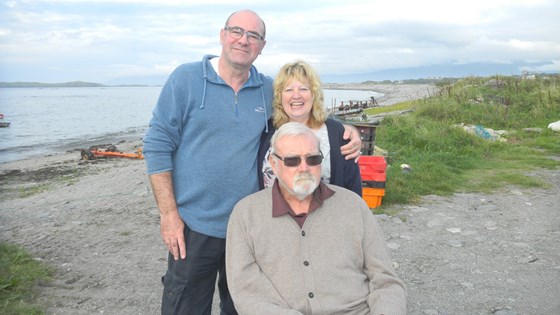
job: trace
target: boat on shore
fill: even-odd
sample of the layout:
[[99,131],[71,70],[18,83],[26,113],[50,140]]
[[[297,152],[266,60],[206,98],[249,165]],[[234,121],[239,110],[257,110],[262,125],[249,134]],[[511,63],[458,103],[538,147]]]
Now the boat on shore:
[[361,113],[365,109],[373,107],[378,107],[379,105],[372,95],[369,100],[358,100],[340,101],[340,104],[337,106],[329,109],[330,113],[339,116],[356,115]]
[[4,118],[4,114],[0,113],[0,128],[2,128],[9,127],[11,123],[9,122],[2,121]]

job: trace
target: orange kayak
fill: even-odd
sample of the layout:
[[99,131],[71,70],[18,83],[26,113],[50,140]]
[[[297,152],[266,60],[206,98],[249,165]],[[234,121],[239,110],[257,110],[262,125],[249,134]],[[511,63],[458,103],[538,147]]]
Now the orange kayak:
[[138,148],[136,153],[126,153],[115,150],[117,148],[113,146],[105,150],[100,150],[97,148],[93,148],[81,150],[81,154],[82,160],[92,160],[96,158],[111,157],[120,158],[124,158],[143,159],[144,157],[142,152],[142,148]]

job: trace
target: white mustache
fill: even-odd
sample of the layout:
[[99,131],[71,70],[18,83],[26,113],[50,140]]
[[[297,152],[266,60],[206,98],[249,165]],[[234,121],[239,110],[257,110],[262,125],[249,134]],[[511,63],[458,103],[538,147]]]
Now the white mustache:
[[303,200],[306,196],[311,195],[318,185],[318,181],[309,173],[301,173],[294,176],[293,183],[293,191],[298,199]]
[[294,176],[294,184],[299,181],[307,181],[305,180],[315,181],[315,178],[309,173],[301,173]]

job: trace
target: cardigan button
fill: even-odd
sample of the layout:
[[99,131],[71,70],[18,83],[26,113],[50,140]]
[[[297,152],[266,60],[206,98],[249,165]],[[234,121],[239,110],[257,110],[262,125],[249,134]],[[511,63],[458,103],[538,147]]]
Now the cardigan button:
[[302,236],[305,236],[305,231],[302,231]]
[[303,264],[305,266],[309,266],[309,262],[308,261],[304,261]]
[[315,295],[311,292],[309,292],[308,295],[309,298],[313,298],[314,296]]

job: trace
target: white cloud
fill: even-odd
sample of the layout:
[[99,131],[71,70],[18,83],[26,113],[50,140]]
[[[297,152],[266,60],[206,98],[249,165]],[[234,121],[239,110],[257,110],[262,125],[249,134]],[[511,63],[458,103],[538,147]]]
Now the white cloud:
[[137,76],[141,77],[158,75],[162,76],[166,76],[175,68],[181,63],[177,61],[172,61],[167,64],[163,65],[144,66],[125,64],[119,64],[115,65],[110,69],[106,69],[103,71],[107,71],[107,75],[111,80],[115,79],[124,78],[129,78]]
[[169,1],[97,0],[83,1],[56,0],[52,1],[12,1],[0,5],[0,81],[25,80],[46,80],[50,70],[57,69],[57,77],[65,74],[84,80],[105,80],[113,77],[167,75],[176,64],[200,60],[205,53],[220,54],[218,33],[228,15],[239,8],[253,8],[264,18],[267,25],[267,46],[255,64],[263,71],[270,74],[275,73],[283,63],[297,59],[306,59],[322,73],[333,74],[365,73],[390,69],[459,63],[482,62],[508,63],[517,60],[547,65],[540,68],[558,67],[557,58],[560,54],[560,40],[556,34],[560,24],[557,14],[560,10],[560,4],[552,0],[440,1],[436,0],[414,1],[348,0],[343,2],[331,0],[318,2],[262,1],[241,1],[233,4],[229,1]]
[[531,72],[538,72],[536,73],[545,72],[560,72],[560,59],[558,60],[554,60],[549,64],[544,65],[540,66],[528,67],[524,67],[520,70],[524,71],[523,70]]

